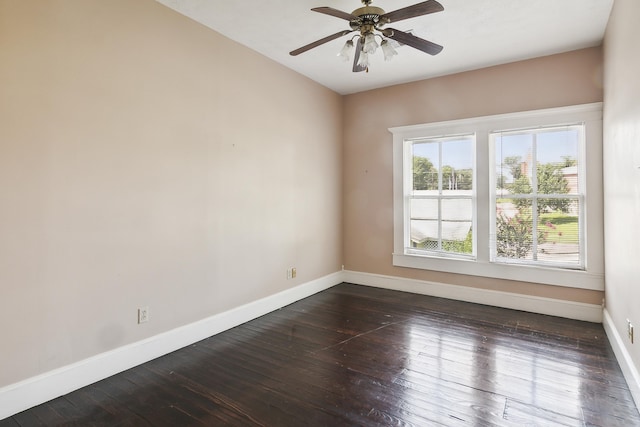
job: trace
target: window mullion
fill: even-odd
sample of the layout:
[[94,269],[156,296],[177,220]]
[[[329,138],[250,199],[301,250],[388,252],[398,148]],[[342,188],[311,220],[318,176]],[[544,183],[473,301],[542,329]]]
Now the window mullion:
[[441,251],[443,250],[442,239],[442,198],[443,194],[442,171],[443,167],[442,148],[442,141],[438,141],[438,154],[439,158],[438,163],[438,218],[438,250]]
[[538,200],[537,196],[538,192],[537,155],[537,132],[532,132],[532,139],[531,172],[532,202],[531,207],[532,229],[532,259],[537,262],[538,259]]

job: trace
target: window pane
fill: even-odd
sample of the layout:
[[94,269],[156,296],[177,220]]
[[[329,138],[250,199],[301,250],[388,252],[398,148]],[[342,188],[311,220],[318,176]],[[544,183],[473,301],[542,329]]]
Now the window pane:
[[530,208],[522,211],[516,209],[508,211],[502,209],[498,206],[496,214],[496,252],[498,257],[523,260],[533,260],[533,249],[534,245],[533,230],[533,222]]
[[498,190],[498,195],[509,194],[526,194],[531,193],[531,167],[533,140],[532,135],[525,133],[512,133],[503,134],[497,133],[495,137],[496,171],[496,181],[495,185]]
[[582,135],[582,124],[558,127],[493,133],[493,139],[496,156],[496,238],[493,253],[499,258],[563,265],[572,264],[581,265],[579,213],[580,200],[579,195],[579,151]]
[[444,194],[451,194],[462,193],[469,194],[473,188],[473,148],[471,139],[465,138],[466,139],[444,141],[442,145],[442,185]]
[[437,143],[414,143],[412,146],[413,168],[413,191],[438,191],[439,147]]
[[438,249],[439,232],[438,231],[438,199],[412,199],[410,205],[410,231],[411,247],[427,249]]
[[537,248],[537,259],[542,261],[566,264],[579,264],[580,260],[579,224],[578,199],[573,199],[549,200],[541,199],[539,204],[549,206],[555,204],[560,204],[565,208],[561,210],[545,210],[539,215],[538,224],[538,229],[540,233],[540,243]]
[[475,139],[474,135],[435,137],[412,141],[409,143],[412,164],[411,176],[412,186],[409,196],[409,240],[406,244],[411,247],[440,253],[445,252],[455,254],[473,254],[473,235],[472,231],[474,204],[473,205],[474,145]]
[[536,149],[537,154],[538,192],[544,194],[578,194],[578,158],[579,130],[575,127],[568,127],[538,133]]
[[473,207],[471,199],[442,199],[442,227],[441,236],[443,243],[443,249],[450,252],[463,253],[471,254],[473,250],[472,243],[472,223]]
[[431,220],[438,220],[438,199],[417,199],[415,198],[411,200],[410,211],[410,219]]

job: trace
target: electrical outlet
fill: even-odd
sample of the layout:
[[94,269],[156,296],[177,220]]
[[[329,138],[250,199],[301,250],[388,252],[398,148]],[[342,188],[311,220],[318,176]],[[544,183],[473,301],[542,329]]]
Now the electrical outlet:
[[297,272],[295,267],[292,267],[287,269],[287,279],[291,279],[296,278]]
[[627,327],[628,337],[631,343],[633,344],[634,342],[634,328],[630,320],[628,319],[626,319],[627,323]]
[[149,321],[149,307],[140,307],[142,308],[138,308],[138,324],[144,323]]

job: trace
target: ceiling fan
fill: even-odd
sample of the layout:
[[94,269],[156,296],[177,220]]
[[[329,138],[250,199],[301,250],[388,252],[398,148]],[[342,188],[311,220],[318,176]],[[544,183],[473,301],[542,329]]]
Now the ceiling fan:
[[[318,7],[310,10],[343,19],[348,21],[351,29],[341,31],[318,40],[290,52],[290,55],[295,56],[333,40],[356,31],[360,32],[346,42],[342,50],[338,55],[345,61],[349,61],[349,52],[354,49],[354,39],[358,38],[355,50],[353,66],[353,72],[368,71],[369,61],[368,55],[375,53],[378,46],[383,50],[385,60],[389,60],[397,54],[389,39],[401,44],[407,45],[432,55],[436,55],[444,48],[437,44],[418,37],[408,32],[404,32],[393,28],[382,28],[387,24],[394,23],[406,19],[442,11],[444,7],[436,0],[429,0],[387,13],[383,9],[370,5],[372,0],[361,0],[364,6],[348,13],[329,7]],[[379,46],[375,41],[376,36],[382,40]]]

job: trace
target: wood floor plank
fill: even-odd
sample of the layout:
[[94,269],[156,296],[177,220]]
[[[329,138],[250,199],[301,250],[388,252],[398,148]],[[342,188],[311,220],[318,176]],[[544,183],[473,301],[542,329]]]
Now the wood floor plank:
[[505,419],[519,425],[527,425],[531,419],[539,420],[538,423],[542,425],[564,426],[571,427],[581,427],[585,425],[580,414],[579,418],[568,417],[564,415],[532,405],[525,404],[512,400],[508,400],[505,410]]
[[341,284],[244,324],[54,400],[0,421],[0,427],[76,425],[115,426],[188,426],[211,425],[240,426],[525,426],[640,426],[640,416],[601,325],[376,288]]

